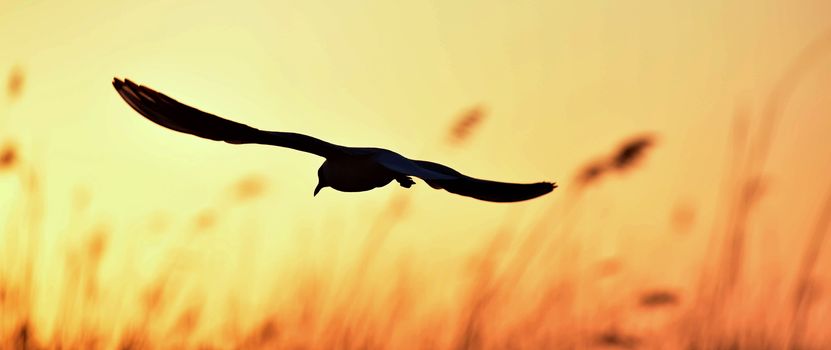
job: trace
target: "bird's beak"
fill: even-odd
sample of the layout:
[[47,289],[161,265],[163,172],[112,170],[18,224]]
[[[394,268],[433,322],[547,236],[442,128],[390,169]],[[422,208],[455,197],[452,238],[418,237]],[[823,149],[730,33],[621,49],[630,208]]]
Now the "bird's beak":
[[314,192],[313,196],[316,196],[320,190],[324,187],[324,186],[320,183],[319,182],[314,191]]

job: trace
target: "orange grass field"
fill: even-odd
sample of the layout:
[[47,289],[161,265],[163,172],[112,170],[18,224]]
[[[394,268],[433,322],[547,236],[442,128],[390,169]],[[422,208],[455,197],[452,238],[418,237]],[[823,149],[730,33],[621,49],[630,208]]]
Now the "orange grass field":
[[[824,0],[585,1],[375,1],[358,3],[326,1],[145,2],[0,0],[0,323],[1,349],[831,349],[831,83],[831,2]],[[166,130],[145,120],[127,106],[109,84],[113,77],[127,77],[201,109],[262,128],[306,133],[343,145],[385,147],[413,157],[444,163],[473,176],[520,182],[557,181],[561,188],[542,198],[514,204],[487,203],[434,190],[421,181],[409,190],[393,185],[365,193],[342,193],[327,189],[312,197],[321,158],[277,147],[216,143]]]

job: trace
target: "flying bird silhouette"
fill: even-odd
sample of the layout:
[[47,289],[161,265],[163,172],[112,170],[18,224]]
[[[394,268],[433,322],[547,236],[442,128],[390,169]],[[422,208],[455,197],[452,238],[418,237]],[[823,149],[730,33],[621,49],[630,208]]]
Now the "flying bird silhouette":
[[170,129],[208,139],[235,144],[252,143],[285,147],[314,154],[326,158],[317,173],[319,182],[314,190],[315,197],[322,188],[329,187],[346,192],[361,192],[384,186],[395,180],[403,187],[408,188],[414,184],[413,176],[424,180],[429,186],[460,195],[493,202],[513,202],[531,199],[548,193],[557,187],[555,183],[541,182],[524,184],[499,182],[472,178],[441,164],[419,160],[412,160],[388,149],[348,147],[337,145],[306,135],[288,132],[266,131],[228,120],[183,104],[150,88],[136,84],[128,79],[122,80],[114,78],[113,85],[122,98],[136,111],[153,122]]

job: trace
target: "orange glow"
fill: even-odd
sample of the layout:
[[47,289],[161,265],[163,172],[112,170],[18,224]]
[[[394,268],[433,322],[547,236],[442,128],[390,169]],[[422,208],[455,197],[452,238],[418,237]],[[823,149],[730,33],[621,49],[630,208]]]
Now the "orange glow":
[[[371,349],[634,348],[689,349],[831,348],[831,248],[827,239],[831,217],[831,99],[830,1],[600,1],[570,4],[555,2],[327,2],[115,2],[102,0],[73,2],[0,1],[0,96],[0,348],[230,348]],[[255,145],[228,145],[172,132],[144,120],[122,101],[109,83],[115,76],[131,78],[202,110],[262,128],[305,133],[342,145],[383,147],[449,165],[473,176],[519,182],[555,180],[561,187],[543,198],[514,204],[486,203],[434,190],[421,181],[409,190],[393,185],[360,194],[325,190],[313,198],[320,158],[291,150]]]

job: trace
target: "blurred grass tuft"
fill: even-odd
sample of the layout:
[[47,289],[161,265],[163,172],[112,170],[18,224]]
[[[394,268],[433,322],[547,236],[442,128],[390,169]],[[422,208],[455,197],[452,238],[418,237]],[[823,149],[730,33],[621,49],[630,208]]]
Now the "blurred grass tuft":
[[14,66],[10,72],[6,85],[7,95],[10,100],[13,101],[17,99],[22,95],[24,88],[25,79],[25,75],[23,69],[19,66]]

